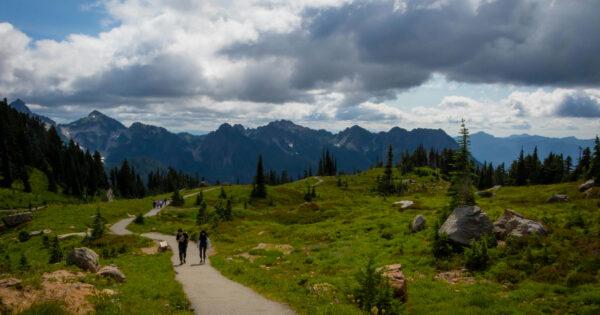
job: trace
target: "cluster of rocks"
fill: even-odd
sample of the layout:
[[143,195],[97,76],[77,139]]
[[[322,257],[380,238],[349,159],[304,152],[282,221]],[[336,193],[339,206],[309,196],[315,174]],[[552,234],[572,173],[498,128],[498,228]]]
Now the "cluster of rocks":
[[387,265],[380,268],[378,270],[388,281],[394,292],[395,297],[402,302],[406,301],[408,296],[407,285],[407,279],[403,273],[401,264],[390,264],[392,265]]
[[507,209],[501,217],[493,223],[485,212],[476,206],[464,206],[456,208],[440,228],[438,232],[446,234],[449,240],[460,245],[468,246],[471,242],[487,235],[494,234],[497,239],[505,239],[509,236],[517,237],[521,237],[535,234],[546,235],[547,231],[543,225],[539,222],[526,218],[513,210]]
[[68,253],[67,260],[67,264],[74,265],[84,270],[88,271],[93,272],[101,276],[106,277],[112,278],[118,282],[123,282],[126,280],[126,276],[114,265],[105,266],[101,267],[99,264],[99,256],[92,250],[88,248],[84,247],[75,248]]

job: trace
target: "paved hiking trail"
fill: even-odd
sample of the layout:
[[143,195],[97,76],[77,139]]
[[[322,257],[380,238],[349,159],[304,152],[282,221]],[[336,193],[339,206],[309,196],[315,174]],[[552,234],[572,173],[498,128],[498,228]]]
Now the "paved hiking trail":
[[[176,279],[181,283],[195,314],[226,315],[233,314],[266,315],[295,314],[289,307],[283,304],[269,300],[251,289],[229,279],[225,277],[210,265],[210,258],[206,264],[199,264],[199,250],[195,242],[189,242],[187,253],[187,264],[180,265],[177,250],[178,246],[174,236],[157,233],[146,233],[141,235],[156,240],[167,241],[173,252],[172,260],[176,274]],[[133,234],[126,227],[136,218],[126,218],[114,224],[110,228],[111,232],[118,235]],[[154,216],[159,213],[162,208],[151,209],[145,216]],[[187,198],[198,193],[183,196]],[[212,188],[204,191],[206,192],[217,188]]]

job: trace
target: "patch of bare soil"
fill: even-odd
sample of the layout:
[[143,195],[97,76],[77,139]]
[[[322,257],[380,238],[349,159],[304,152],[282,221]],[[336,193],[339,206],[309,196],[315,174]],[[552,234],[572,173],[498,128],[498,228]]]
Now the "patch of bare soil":
[[0,309],[5,309],[11,312],[17,313],[26,310],[34,303],[46,300],[55,300],[64,301],[67,310],[75,314],[86,314],[93,311],[93,305],[88,301],[88,297],[95,295],[99,293],[93,285],[80,282],[80,279],[86,274],[79,272],[75,273],[65,270],[60,270],[50,273],[45,273],[42,277],[42,282],[40,288],[28,287],[19,287],[21,285],[0,287]]
[[260,243],[253,249],[257,249],[270,250],[279,251],[286,255],[290,254],[294,249],[291,245],[287,244],[278,244]]
[[476,282],[474,278],[468,274],[465,269],[460,269],[458,270],[453,270],[441,272],[434,276],[434,279],[444,281],[452,285],[459,284],[473,284]]

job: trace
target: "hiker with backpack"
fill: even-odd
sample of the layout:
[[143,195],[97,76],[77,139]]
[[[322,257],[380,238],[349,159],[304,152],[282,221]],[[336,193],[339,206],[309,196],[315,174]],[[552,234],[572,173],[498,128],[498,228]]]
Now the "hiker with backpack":
[[176,236],[176,240],[178,244],[179,255],[180,263],[181,265],[185,264],[186,260],[187,247],[189,239],[189,237],[187,233],[182,231],[181,227],[177,232]]
[[206,232],[206,231],[202,230],[200,233],[199,237],[198,242],[200,257],[200,263],[205,263],[206,261],[206,253],[210,245],[210,241]]

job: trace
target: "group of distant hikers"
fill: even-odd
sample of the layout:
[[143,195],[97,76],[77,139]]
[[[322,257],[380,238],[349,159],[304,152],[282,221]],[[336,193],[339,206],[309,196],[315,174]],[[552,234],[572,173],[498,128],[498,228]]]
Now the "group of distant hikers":
[[[178,244],[179,256],[181,266],[186,263],[186,259],[189,237],[188,233],[183,231],[182,229],[178,229],[176,236],[176,240]],[[206,253],[210,246],[210,240],[207,233],[203,230],[199,233],[198,241],[198,245],[200,257],[200,263],[206,263]]]
[[154,200],[153,203],[153,207],[154,209],[159,208],[161,208],[167,205],[167,201],[166,199],[164,200]]

